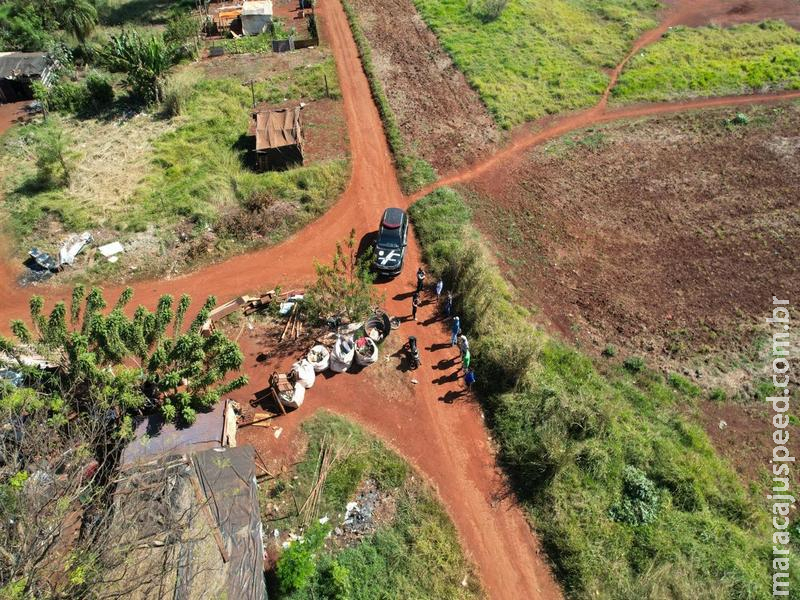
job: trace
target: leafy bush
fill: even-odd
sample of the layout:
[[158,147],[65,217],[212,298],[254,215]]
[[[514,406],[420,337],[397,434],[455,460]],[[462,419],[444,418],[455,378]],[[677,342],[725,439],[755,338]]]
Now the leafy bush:
[[613,358],[617,354],[617,350],[615,346],[614,346],[610,344],[603,349],[602,354],[605,357],[609,358]]
[[100,110],[107,107],[113,103],[115,94],[114,89],[108,77],[96,72],[90,72],[85,81],[86,93],[86,101],[96,110]]
[[632,525],[642,525],[652,522],[658,514],[660,503],[660,497],[653,483],[644,472],[634,466],[628,465],[623,472],[623,479],[622,496],[619,502],[611,507],[610,514],[614,520]]
[[344,244],[337,242],[335,254],[330,265],[315,263],[315,269],[317,277],[316,282],[306,289],[303,306],[309,316],[315,320],[322,320],[332,317],[344,316],[349,322],[356,322],[367,317],[372,309],[380,303],[380,298],[373,285],[376,276],[371,269],[373,256],[371,251],[357,257],[357,246],[354,228]]
[[76,113],[81,111],[87,103],[87,88],[77,83],[69,81],[64,81],[51,86],[47,92],[45,97],[48,110],[71,113]]
[[623,367],[629,372],[633,374],[639,373],[645,368],[645,364],[644,360],[640,357],[636,356],[628,357],[623,361]]
[[124,30],[118,35],[112,35],[108,42],[100,51],[100,58],[110,70],[125,73],[127,77],[127,82],[134,94],[147,103],[160,103],[163,96],[163,79],[168,69],[174,65],[178,58],[177,50],[165,42],[161,35],[140,36],[136,30]]
[[487,23],[498,19],[508,4],[508,0],[469,0],[467,5],[470,12],[474,14],[483,21]]
[[317,555],[324,545],[324,541],[330,530],[330,526],[314,523],[305,534],[302,539],[292,542],[288,548],[284,550],[277,562],[276,571],[282,593],[287,593],[304,589],[310,582],[316,571]]

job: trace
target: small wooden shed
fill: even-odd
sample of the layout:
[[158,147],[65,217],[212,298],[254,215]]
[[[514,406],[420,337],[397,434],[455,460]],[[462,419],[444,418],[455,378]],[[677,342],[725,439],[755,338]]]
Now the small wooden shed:
[[303,164],[303,140],[301,120],[301,105],[290,108],[268,109],[257,109],[252,114],[249,134],[255,137],[256,166],[260,170],[278,170],[287,168],[294,164]]

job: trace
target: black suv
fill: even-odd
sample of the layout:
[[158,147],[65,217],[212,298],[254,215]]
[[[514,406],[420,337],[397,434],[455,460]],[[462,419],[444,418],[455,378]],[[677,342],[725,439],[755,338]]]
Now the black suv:
[[394,276],[400,273],[402,269],[407,244],[408,224],[408,218],[405,212],[398,208],[389,208],[384,211],[379,227],[378,235],[375,247],[375,253],[373,267],[379,274]]

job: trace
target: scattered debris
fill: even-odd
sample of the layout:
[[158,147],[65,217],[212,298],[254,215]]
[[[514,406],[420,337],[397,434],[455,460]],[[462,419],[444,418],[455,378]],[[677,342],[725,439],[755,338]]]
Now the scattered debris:
[[274,436],[276,439],[280,438],[281,435],[283,431],[283,429],[281,426],[274,431]]
[[37,265],[43,269],[53,272],[55,272],[58,268],[56,261],[47,253],[33,246],[29,252],[29,255]]
[[70,237],[69,239],[62,244],[59,254],[59,267],[63,267],[65,265],[72,265],[77,256],[93,239],[91,234],[88,230],[82,233],[82,234]]
[[124,252],[124,247],[120,242],[116,241],[99,247],[98,251],[111,262],[116,262],[116,260],[110,260],[118,254]]
[[23,384],[24,380],[24,375],[20,372],[9,369],[0,369],[0,379],[4,380],[8,382],[14,387],[19,387]]
[[719,424],[719,428],[720,430],[724,430],[727,426],[727,422],[724,420],[720,420]]
[[411,379],[411,383],[416,385],[417,384],[419,383],[417,379]]

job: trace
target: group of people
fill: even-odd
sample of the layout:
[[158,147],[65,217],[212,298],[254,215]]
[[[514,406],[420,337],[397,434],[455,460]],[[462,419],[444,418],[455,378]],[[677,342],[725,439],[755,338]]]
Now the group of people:
[[[469,390],[476,380],[475,372],[471,365],[471,357],[468,338],[462,332],[459,316],[453,316],[451,323],[451,346],[458,345],[463,369],[465,384]],[[412,320],[417,321],[417,311],[421,303],[419,294],[423,291],[426,275],[421,265],[416,274],[417,282],[416,289],[412,296]],[[448,289],[442,308],[443,313],[446,318],[451,318],[453,308],[453,293]],[[444,281],[440,278],[435,285],[435,290],[437,305],[441,305],[441,297],[444,290]]]

